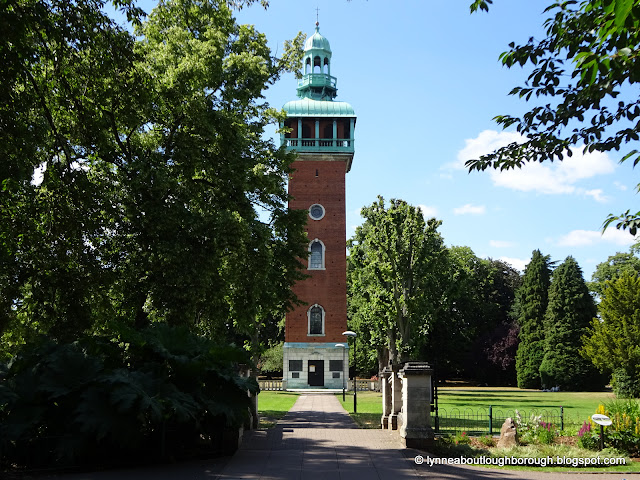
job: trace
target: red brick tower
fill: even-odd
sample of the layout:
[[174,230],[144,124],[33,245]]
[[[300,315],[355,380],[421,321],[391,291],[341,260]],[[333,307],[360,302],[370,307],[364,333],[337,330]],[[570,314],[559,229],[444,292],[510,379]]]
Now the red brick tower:
[[343,333],[347,328],[345,175],[350,169],[354,153],[354,130],[356,118],[353,108],[347,103],[333,101],[337,94],[336,79],[330,75],[331,53],[329,42],[321,35],[317,23],[315,33],[305,42],[304,57],[304,76],[298,85],[297,92],[299,99],[283,105],[288,117],[284,124],[292,131],[281,138],[288,149],[295,150],[299,158],[292,164],[295,171],[289,180],[289,192],[293,198],[288,208],[308,210],[309,215],[306,229],[309,241],[309,257],[304,262],[310,277],[294,285],[294,293],[307,304],[297,307],[287,315],[285,325],[284,364],[284,386],[289,389],[306,388],[342,388],[348,377],[347,350],[335,344],[346,343]]

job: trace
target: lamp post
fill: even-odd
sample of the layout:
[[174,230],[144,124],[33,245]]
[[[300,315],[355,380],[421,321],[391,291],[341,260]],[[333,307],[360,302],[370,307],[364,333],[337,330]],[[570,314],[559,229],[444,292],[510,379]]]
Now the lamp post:
[[357,351],[356,342],[357,334],[352,331],[346,331],[342,333],[347,337],[347,342],[349,337],[353,337],[354,349],[354,413],[357,413],[357,356],[356,358]]
[[343,385],[342,391],[343,395],[343,401],[344,403],[345,399],[346,381],[344,373],[345,358],[347,345],[341,343],[334,345],[337,347],[341,347],[343,350],[343,369],[342,373]]

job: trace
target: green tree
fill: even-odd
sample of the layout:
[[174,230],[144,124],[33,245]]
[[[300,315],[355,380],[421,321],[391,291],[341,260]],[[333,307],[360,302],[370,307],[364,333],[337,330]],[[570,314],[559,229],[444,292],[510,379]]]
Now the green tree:
[[484,301],[486,313],[489,319],[480,328],[474,347],[474,357],[476,361],[476,373],[474,377],[484,382],[495,384],[508,384],[515,385],[516,381],[515,361],[518,342],[517,336],[519,329],[513,312],[516,292],[523,282],[520,273],[510,265],[500,260],[488,259],[489,279]]
[[[520,118],[501,114],[493,119],[504,128],[514,127],[527,138],[521,143],[515,142],[492,153],[466,162],[470,170],[505,169],[520,167],[526,162],[562,160],[565,155],[572,156],[572,146],[584,146],[584,152],[626,151],[622,160],[632,159],[635,166],[640,160],[640,153],[630,145],[638,142],[640,129],[640,101],[637,94],[637,84],[640,80],[640,2],[632,0],[588,0],[580,1],[553,1],[544,11],[550,15],[545,22],[546,36],[540,40],[533,37],[524,45],[509,44],[510,50],[500,56],[502,63],[509,68],[530,63],[532,70],[525,85],[513,88],[510,93],[528,101],[533,100],[538,104]],[[634,236],[640,226],[640,212],[633,213],[628,210],[620,215],[610,215],[604,223],[605,227],[615,222],[617,228],[628,229]],[[476,0],[471,5],[471,11],[486,10],[493,0]]]
[[[115,320],[141,328],[158,321],[187,326],[193,331],[222,339],[238,331],[249,336],[294,301],[289,287],[300,276],[298,259],[304,252],[304,214],[287,210],[286,180],[293,157],[262,136],[265,126],[282,118],[264,101],[263,93],[284,71],[294,70],[302,36],[298,36],[281,58],[271,55],[266,38],[251,26],[237,24],[227,3],[221,0],[161,2],[144,22],[141,13],[125,1],[117,1],[135,25],[135,36],[114,23],[102,10],[101,0],[20,0],[3,8],[0,19],[10,41],[0,45],[0,56],[3,60],[0,149],[3,159],[0,198],[0,261],[0,332],[8,349],[40,331],[64,342],[103,328]],[[32,181],[35,169],[45,170],[41,181]]]
[[440,314],[434,319],[434,324],[423,348],[423,355],[436,361],[440,377],[461,376],[474,377],[483,370],[479,365],[483,363],[482,346],[483,334],[495,326],[494,305],[490,298],[492,287],[492,270],[489,261],[477,257],[469,247],[454,246],[449,248],[443,285],[442,306]]
[[[478,258],[469,247],[454,246],[449,248],[441,279],[442,292],[437,313],[433,318],[430,333],[421,340],[420,357],[435,362],[440,378],[464,377],[492,383],[501,381],[498,377],[502,376],[497,370],[509,364],[509,360],[502,357],[510,353],[493,350],[493,346],[503,341],[508,334],[509,328],[502,324],[512,323],[509,316],[513,304],[515,292],[520,283],[520,274],[504,262]],[[515,351],[511,355],[513,361]]]
[[612,280],[616,280],[626,274],[640,276],[640,258],[636,255],[638,251],[638,246],[633,246],[628,253],[619,252],[612,256],[609,256],[606,262],[599,263],[594,271],[591,281],[588,285],[590,290],[595,293],[598,297],[602,295],[603,291],[606,287],[606,282]]
[[278,342],[280,343],[275,343],[267,349],[262,352],[258,366],[262,373],[269,372],[280,372],[280,376],[282,374],[283,366],[283,352],[284,342]]
[[558,386],[563,390],[590,390],[604,387],[591,363],[578,353],[582,345],[581,339],[597,312],[595,304],[582,277],[582,271],[573,257],[569,256],[562,264],[555,269],[549,291],[549,301],[544,321],[544,326],[546,333],[544,355],[539,371],[543,388]]
[[423,354],[436,362],[440,378],[455,376],[471,376],[476,373],[472,366],[479,361],[473,348],[473,341],[477,338],[480,325],[491,319],[485,313],[484,294],[488,287],[488,266],[486,261],[477,257],[470,247],[453,246],[448,249],[446,268],[446,280],[442,297],[442,313],[437,317],[423,348]]
[[601,295],[601,300],[598,306],[599,318],[592,320],[591,327],[583,337],[583,346],[581,353],[587,358],[602,372],[612,375],[612,385],[617,395],[624,397],[640,397],[640,279],[636,273],[624,272],[619,278],[607,281]]
[[517,350],[516,359],[517,383],[519,388],[541,388],[539,369],[543,359],[545,344],[544,319],[548,304],[548,292],[550,284],[551,270],[549,256],[543,256],[539,250],[534,250],[531,261],[525,269],[521,288],[517,292],[517,302],[519,311],[518,322],[520,329],[519,337],[520,343]]
[[361,213],[365,220],[349,243],[348,273],[351,322],[365,341],[376,351],[380,366],[385,366],[387,357],[393,364],[405,360],[415,353],[421,338],[429,334],[440,307],[446,251],[442,238],[437,229],[441,222],[431,219],[425,222],[422,212],[404,201],[392,199],[387,207],[383,198],[379,196],[377,202],[363,208]]

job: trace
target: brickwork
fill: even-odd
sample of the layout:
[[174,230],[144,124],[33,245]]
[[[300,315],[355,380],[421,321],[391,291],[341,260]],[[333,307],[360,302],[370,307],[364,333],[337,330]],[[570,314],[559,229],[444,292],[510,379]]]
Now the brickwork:
[[[289,192],[293,198],[288,205],[291,209],[307,209],[314,204],[321,204],[325,210],[325,216],[319,220],[308,218],[307,229],[309,241],[319,239],[325,245],[325,270],[306,270],[310,277],[294,285],[294,293],[307,305],[300,305],[286,315],[285,342],[337,343],[345,341],[342,334],[347,327],[346,282],[346,237],[345,184],[346,160],[337,155],[301,155],[293,165],[295,171],[290,178]],[[324,309],[324,334],[316,336],[309,336],[308,311],[315,303]],[[307,258],[302,261],[307,267]]]

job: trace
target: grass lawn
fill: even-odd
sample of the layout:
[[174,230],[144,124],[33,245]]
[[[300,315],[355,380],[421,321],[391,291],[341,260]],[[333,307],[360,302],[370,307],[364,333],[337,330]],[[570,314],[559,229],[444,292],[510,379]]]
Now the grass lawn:
[[[589,416],[595,413],[597,406],[601,403],[615,398],[612,393],[604,392],[543,392],[535,390],[521,390],[516,388],[498,387],[439,387],[438,392],[438,402],[440,415],[463,413],[468,408],[474,411],[492,406],[496,417],[502,411],[511,415],[514,409],[521,411],[526,418],[534,411],[540,412],[546,409],[552,409],[557,412],[560,406],[564,407],[565,429],[578,429]],[[379,428],[382,411],[382,394],[375,392],[358,392],[357,399],[357,406],[358,414],[353,415],[353,393],[351,392],[346,396],[346,401],[342,403],[342,394],[338,395],[339,400],[360,426],[366,428]]]
[[459,412],[469,408],[475,410],[492,406],[495,414],[499,410],[510,413],[516,408],[527,416],[534,411],[541,413],[544,409],[558,411],[561,405],[564,409],[565,429],[576,426],[579,428],[585,420],[595,413],[599,404],[613,399],[614,395],[609,392],[544,392],[536,390],[523,390],[515,388],[499,387],[439,387],[438,392],[438,404],[441,415],[452,414],[457,408]]
[[274,391],[262,391],[258,396],[258,412],[260,417],[260,428],[268,428],[274,426],[276,421],[284,417],[294,404],[299,394],[298,393]]
[[380,423],[382,412],[382,394],[375,392],[358,392],[357,397],[357,414],[353,414],[354,401],[353,392],[348,392],[344,402],[342,400],[342,394],[335,394],[343,406],[361,428],[380,428]]

